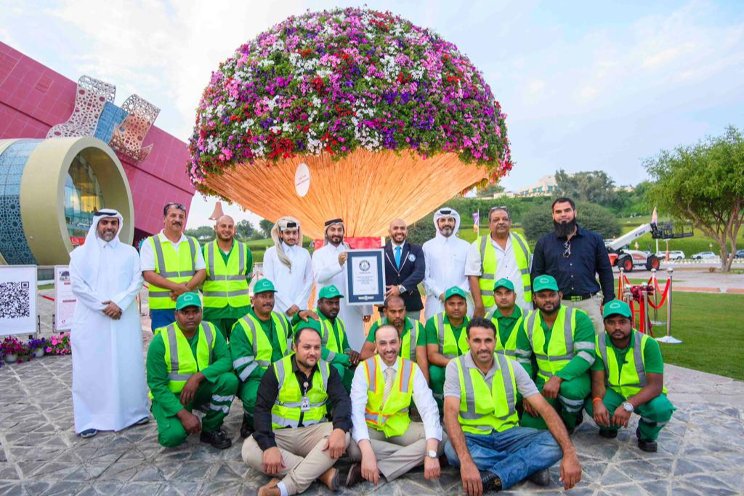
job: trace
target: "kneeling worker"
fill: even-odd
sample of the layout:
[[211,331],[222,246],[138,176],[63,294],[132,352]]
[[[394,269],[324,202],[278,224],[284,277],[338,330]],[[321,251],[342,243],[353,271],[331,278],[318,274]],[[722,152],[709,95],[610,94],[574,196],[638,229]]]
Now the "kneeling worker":
[[[362,461],[351,466],[346,482],[347,488],[365,479],[377,485],[381,473],[389,483],[418,465],[424,464],[424,475],[427,480],[438,478],[440,474],[439,455],[441,451],[442,430],[436,404],[424,377],[416,363],[399,356],[400,341],[397,330],[392,325],[383,325],[376,330],[375,339],[378,354],[364,361],[356,370],[352,384],[351,397],[352,404],[353,440],[349,448],[349,458]],[[409,409],[412,399],[424,422],[410,422]]]
[[[238,381],[232,369],[230,354],[224,338],[214,325],[202,320],[202,309],[199,297],[196,293],[188,292],[180,295],[176,301],[175,322],[159,329],[149,345],[146,364],[147,370],[147,380],[152,400],[151,410],[157,422],[159,444],[168,447],[178,446],[191,434],[201,431],[200,440],[220,449],[231,447],[231,441],[220,428],[228,413],[238,387]],[[191,412],[193,408],[206,409],[202,422]]]
[[627,303],[619,300],[614,300],[604,305],[603,315],[605,332],[599,333],[596,339],[596,354],[598,358],[591,370],[592,384],[592,401],[586,401],[586,409],[600,427],[599,435],[606,438],[615,438],[620,427],[627,427],[631,413],[636,412],[641,416],[636,434],[639,448],[647,452],[656,452],[659,432],[670,419],[675,408],[667,397],[663,382],[663,360],[658,343],[647,335],[632,329],[631,312]]
[[[349,442],[348,432],[351,427],[349,397],[335,368],[321,359],[321,339],[317,320],[309,320],[298,325],[293,338],[293,354],[273,363],[262,377],[258,391],[254,414],[255,432],[242,445],[242,459],[251,467],[267,475],[283,475],[283,480],[274,479],[259,489],[258,496],[282,496],[302,493],[317,479],[334,491],[338,489],[340,477],[338,470],[333,467],[337,459],[344,453]],[[332,424],[326,420],[328,402],[332,411]]]
[[[528,374],[518,362],[508,359],[501,353],[495,353],[496,329],[491,321],[483,318],[473,318],[467,328],[470,352],[451,361],[447,366],[444,390],[444,420],[449,439],[444,448],[449,463],[459,468],[464,489],[469,496],[478,496],[485,491],[496,491],[509,488],[526,478],[543,487],[550,483],[549,467],[563,457],[560,467],[561,479],[566,490],[572,487],[581,479],[581,468],[575,449],[559,416],[538,390]],[[549,431],[519,426],[515,397],[517,391],[545,421]]]

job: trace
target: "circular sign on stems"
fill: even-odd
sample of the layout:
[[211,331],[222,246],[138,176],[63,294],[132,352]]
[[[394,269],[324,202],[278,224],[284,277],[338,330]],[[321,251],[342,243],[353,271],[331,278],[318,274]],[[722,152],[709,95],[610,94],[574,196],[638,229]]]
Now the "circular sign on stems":
[[303,162],[298,165],[295,174],[295,190],[298,196],[303,197],[308,193],[310,185],[310,172],[308,166]]

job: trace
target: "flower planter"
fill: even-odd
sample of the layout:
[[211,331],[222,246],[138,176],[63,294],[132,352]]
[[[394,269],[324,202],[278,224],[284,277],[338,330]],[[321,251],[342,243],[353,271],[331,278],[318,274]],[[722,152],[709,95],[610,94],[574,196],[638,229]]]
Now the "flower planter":
[[40,358],[44,356],[44,348],[38,348],[34,350],[33,351],[32,353],[35,358]]
[[6,363],[10,364],[11,363],[15,363],[17,360],[17,355],[15,354],[6,354],[4,358]]

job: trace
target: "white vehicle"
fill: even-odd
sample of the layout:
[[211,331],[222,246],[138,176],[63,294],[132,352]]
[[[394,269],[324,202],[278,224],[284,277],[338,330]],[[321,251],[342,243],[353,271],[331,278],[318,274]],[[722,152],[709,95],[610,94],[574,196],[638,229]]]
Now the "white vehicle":
[[694,254],[690,257],[694,260],[709,260],[716,259],[719,257],[714,252],[710,251],[704,251],[706,252],[701,252]]
[[[680,250],[669,250],[668,255],[670,260],[682,260],[686,258],[685,253]],[[662,260],[666,260],[667,255],[667,251],[660,251],[656,253],[656,257]]]

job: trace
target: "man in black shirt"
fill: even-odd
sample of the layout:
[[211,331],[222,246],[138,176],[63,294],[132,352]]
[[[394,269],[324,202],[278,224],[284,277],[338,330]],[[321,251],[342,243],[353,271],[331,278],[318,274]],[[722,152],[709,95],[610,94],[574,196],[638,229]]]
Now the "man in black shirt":
[[[309,320],[298,325],[294,335],[294,354],[272,364],[262,378],[258,391],[254,414],[255,433],[242,444],[242,459],[251,467],[265,474],[284,476],[282,480],[274,479],[259,489],[258,496],[281,496],[302,493],[317,479],[333,491],[338,489],[340,477],[338,470],[332,467],[349,445],[351,402],[337,371],[321,358],[321,339],[317,321]],[[327,402],[332,408],[332,422],[327,422]]]
[[615,299],[613,274],[608,255],[603,239],[598,233],[580,227],[576,221],[576,210],[574,201],[566,196],[555,200],[552,205],[552,213],[555,231],[540,238],[535,246],[531,271],[532,280],[541,275],[546,274],[553,276],[556,280],[563,297],[562,305],[582,309],[588,313],[597,333],[604,328],[601,312],[603,302]]

